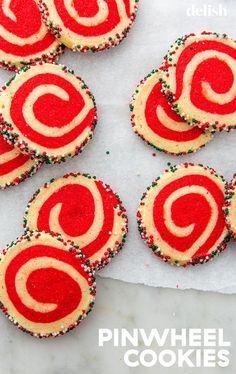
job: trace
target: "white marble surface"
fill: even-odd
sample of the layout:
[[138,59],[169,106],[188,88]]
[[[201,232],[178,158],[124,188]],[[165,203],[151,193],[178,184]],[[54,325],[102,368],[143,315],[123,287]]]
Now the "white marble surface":
[[[236,366],[235,346],[236,342],[236,329],[235,320],[236,300],[235,296],[199,292],[162,289],[130,284],[107,279],[98,279],[98,293],[95,307],[93,312],[77,329],[66,335],[56,339],[38,340],[30,337],[17,330],[4,316],[0,315],[0,374],[101,374],[159,374],[222,374],[222,368],[206,369],[165,369],[158,366],[154,368],[128,368],[122,360],[126,349],[122,348],[115,348],[110,345],[104,348],[98,348],[98,328],[126,328],[130,330],[137,327],[144,328],[147,332],[152,328],[157,328],[161,330],[165,328],[224,328],[226,338],[232,342],[232,348],[231,363],[229,367],[224,369],[223,374],[235,374]],[[159,348],[154,345],[151,349]]]

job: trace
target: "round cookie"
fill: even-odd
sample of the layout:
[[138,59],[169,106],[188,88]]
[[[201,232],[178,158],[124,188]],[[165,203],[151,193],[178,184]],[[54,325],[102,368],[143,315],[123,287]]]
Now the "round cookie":
[[96,124],[96,107],[94,98],[85,83],[64,66],[45,63],[28,67],[21,71],[3,87],[0,99],[1,122],[0,129],[5,138],[9,139],[22,152],[46,161],[47,162],[61,162],[80,153],[91,138]]
[[16,70],[27,64],[37,61],[47,61],[51,62],[57,59],[63,52],[64,48],[55,37],[51,35],[43,21],[35,0],[0,0],[0,67],[7,68],[11,70]]
[[163,89],[166,96],[172,103],[173,110],[191,125],[196,125],[216,130],[229,130],[236,127],[236,92],[234,83],[236,78],[236,43],[226,35],[222,35],[215,33],[204,32],[199,35],[191,34],[178,39],[169,51],[161,68],[162,72],[163,85]]
[[224,209],[226,224],[231,236],[233,237],[234,241],[236,241],[236,198],[235,194],[236,190],[236,174],[235,174],[232,181],[227,185],[226,191],[226,195]]
[[99,269],[108,264],[111,260],[122,248],[125,242],[128,229],[127,225],[128,221],[125,210],[118,196],[112,191],[110,187],[97,179],[88,175],[78,173],[76,174],[71,173],[44,185],[42,189],[37,191],[29,203],[25,214],[24,223],[24,227],[32,230],[36,229],[38,230],[59,232],[72,241],[83,251],[88,264],[92,267]]
[[210,260],[224,250],[229,240],[229,235],[225,223],[223,211],[225,182],[222,177],[218,176],[214,170],[201,165],[187,164],[173,166],[160,177],[156,179],[144,194],[141,200],[139,210],[137,214],[139,230],[142,238],[152,250],[154,254],[162,259],[178,266],[202,264]]
[[29,232],[19,238],[2,252],[0,260],[0,280],[1,284],[0,295],[0,307],[7,317],[21,330],[39,338],[62,335],[77,326],[87,315],[93,307],[96,293],[94,274],[88,266],[82,262],[83,254],[70,243],[57,234],[49,234],[37,232]]
[[35,173],[41,165],[41,162],[36,160],[30,159],[30,157],[21,153],[15,148],[11,145],[6,142],[0,134],[0,189],[4,189],[18,184]]
[[127,35],[135,19],[138,5],[138,0],[95,0],[89,1],[77,0],[72,2],[65,0],[37,0],[40,9],[44,20],[49,30],[64,44],[75,51],[84,52],[90,51],[95,52],[110,48],[118,45]]
[[190,128],[188,124],[181,119],[172,109],[162,93],[162,86],[160,82],[161,76],[160,72],[157,70],[153,70],[152,73],[142,80],[136,90],[133,96],[130,104],[131,116],[131,120],[134,131],[138,136],[148,144],[152,146],[156,149],[163,152],[176,155],[181,155],[194,152],[208,143],[212,139],[212,135],[209,131],[205,132],[197,126]]

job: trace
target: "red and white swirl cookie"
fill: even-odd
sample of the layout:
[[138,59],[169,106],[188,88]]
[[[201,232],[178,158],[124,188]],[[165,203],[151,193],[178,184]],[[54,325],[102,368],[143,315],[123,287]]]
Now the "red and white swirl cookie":
[[233,237],[234,241],[236,241],[236,174],[235,174],[232,181],[231,182],[227,184],[225,201],[224,210],[226,220],[226,224],[231,236]]
[[207,127],[217,130],[229,130],[236,127],[236,43],[226,35],[222,35],[204,32],[200,35],[191,34],[178,39],[169,51],[161,68],[163,73],[163,89],[166,95],[172,103],[173,109],[185,120],[191,125],[195,125]]
[[6,142],[0,134],[0,189],[4,189],[8,187],[13,186],[18,184],[28,177],[29,177],[35,173],[41,165],[41,162],[34,160],[30,159],[30,157],[21,153],[15,148],[11,145]]
[[173,166],[157,179],[153,183],[144,194],[141,200],[139,210],[137,214],[139,230],[142,238],[148,245],[153,250],[154,254],[171,263],[180,266],[192,265],[205,263],[217,255],[224,250],[229,240],[229,235],[226,226],[223,212],[225,183],[222,177],[219,177],[214,170],[201,165],[187,164],[177,166]]
[[87,315],[91,310],[94,304],[96,290],[94,274],[91,270],[81,259],[83,256],[79,250],[72,246],[72,244],[56,234],[49,234],[37,232],[28,232],[2,252],[0,264],[0,307],[9,319],[20,329],[36,337],[45,337],[62,335],[77,326]]
[[44,187],[35,194],[29,203],[25,214],[24,225],[25,228],[41,230],[48,232],[51,231],[60,233],[80,247],[84,254],[88,264],[99,269],[109,263],[114,256],[121,250],[125,242],[128,229],[127,224],[128,220],[124,209],[118,195],[113,192],[110,187],[97,179],[88,175],[75,174],[71,173],[44,185]]
[[0,0],[0,66],[6,68],[13,70],[16,70],[25,65],[39,60],[52,62],[62,54],[63,48],[56,38],[49,33],[43,21],[35,0]]
[[84,82],[64,66],[45,63],[47,64],[38,64],[26,68],[15,76],[12,80],[3,87],[0,99],[0,109],[2,117],[2,122],[0,128],[5,138],[9,139],[22,152],[49,162],[56,162],[65,161],[66,158],[72,157],[80,153],[91,138],[96,124],[96,106],[93,96]]
[[69,1],[65,0],[37,0],[38,4],[43,16],[44,21],[51,32],[64,44],[69,48],[82,52],[90,51],[94,52],[110,48],[119,44],[127,35],[135,19],[138,5],[138,0],[92,0],[88,1],[80,0]]
[[203,131],[203,130],[197,127],[190,128],[190,126],[174,113],[166,99],[162,93],[162,86],[160,82],[161,76],[160,72],[157,70],[153,70],[152,73],[142,80],[136,90],[132,98],[130,105],[132,126],[136,134],[143,140],[158,150],[175,155],[181,155],[193,152],[206,145],[212,138],[212,133]]

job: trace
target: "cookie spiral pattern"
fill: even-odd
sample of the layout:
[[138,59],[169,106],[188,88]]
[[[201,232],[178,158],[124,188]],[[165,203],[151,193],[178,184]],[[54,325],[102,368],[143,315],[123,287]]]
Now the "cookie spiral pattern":
[[4,136],[10,140],[15,146],[19,147],[20,151],[50,162],[60,162],[81,152],[92,136],[94,128],[96,124],[96,108],[94,98],[83,81],[63,66],[51,64],[37,64],[18,74],[4,87],[0,99],[0,105],[2,117],[1,129]]
[[76,0],[72,2],[64,0],[38,0],[38,4],[43,16],[43,18],[50,31],[64,44],[69,48],[83,52],[90,51],[95,52],[118,45],[127,35],[135,19],[138,5],[138,0],[94,0],[90,1]]
[[181,119],[171,108],[166,99],[162,93],[162,86],[160,82],[161,76],[159,70],[155,70],[141,81],[134,94],[130,104],[131,116],[131,120],[134,131],[139,137],[158,150],[175,155],[181,155],[193,152],[204,146],[212,139],[212,135],[209,131],[205,132],[201,129],[197,127],[190,128],[188,124]]
[[14,70],[34,61],[42,60],[51,62],[58,58],[63,53],[63,48],[56,38],[50,34],[42,20],[40,12],[34,0],[0,0],[0,66]]
[[35,173],[41,165],[41,162],[30,159],[29,157],[21,153],[15,148],[11,145],[6,142],[0,134],[0,189],[4,189],[8,187],[13,186],[18,184],[28,177],[29,177]]
[[138,220],[139,230],[143,239],[153,251],[155,255],[160,256],[164,261],[168,261],[173,264],[185,266],[189,264],[205,263],[217,255],[224,250],[229,239],[228,231],[226,227],[223,211],[225,181],[216,174],[214,170],[199,165],[189,164],[183,164],[166,171],[161,177],[157,179],[142,197],[138,214]]
[[126,212],[118,196],[113,192],[109,186],[91,176],[72,173],[56,180],[53,180],[36,193],[29,203],[25,214],[24,227],[32,230],[36,229],[48,232],[51,231],[58,232],[78,245],[84,254],[88,264],[92,267],[99,269],[109,263],[114,256],[121,250],[125,242],[127,231],[127,220]]
[[216,130],[229,130],[236,127],[236,43],[226,35],[222,35],[204,32],[200,35],[192,34],[183,38],[178,39],[167,55],[162,67],[163,75],[163,88],[166,95],[172,103],[174,110],[192,125],[204,126]]
[[0,271],[1,288],[0,292],[1,308],[12,322],[20,329],[37,337],[45,337],[62,335],[78,325],[86,316],[90,311],[94,303],[95,292],[94,275],[90,268],[85,265],[81,259],[83,256],[80,251],[75,249],[72,245],[61,237],[50,234],[35,232],[31,232],[20,238],[1,254]]

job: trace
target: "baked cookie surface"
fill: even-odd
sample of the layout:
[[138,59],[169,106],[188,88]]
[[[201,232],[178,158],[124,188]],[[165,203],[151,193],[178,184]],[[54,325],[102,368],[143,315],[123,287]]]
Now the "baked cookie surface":
[[138,5],[138,0],[95,0],[89,1],[77,0],[72,2],[65,0],[37,0],[38,4],[43,16],[43,18],[50,31],[64,44],[69,48],[82,52],[90,51],[95,52],[110,48],[119,44],[127,35],[135,19]]
[[41,60],[51,62],[57,59],[62,53],[64,48],[55,37],[51,35],[47,28],[42,20],[40,12],[35,1],[33,0],[0,0],[0,66],[12,70],[17,70],[27,64]]
[[226,35],[222,35],[215,33],[204,32],[198,35],[191,34],[178,39],[170,49],[161,68],[163,81],[163,89],[166,96],[170,101],[174,110],[185,120],[191,125],[196,125],[215,130],[229,130],[236,127],[236,93],[234,85],[236,77],[236,42],[231,39]]
[[178,116],[176,114],[171,108],[168,102],[162,93],[162,86],[160,82],[161,76],[160,72],[157,70],[153,70],[152,73],[142,80],[137,88],[130,104],[132,125],[135,133],[148,144],[152,145],[156,149],[164,152],[176,155],[181,155],[194,152],[208,143],[213,137],[212,133],[208,131],[206,132],[196,126],[192,128]]
[[96,121],[96,104],[93,96],[84,82],[64,66],[46,63],[44,64],[37,64],[22,70],[3,87],[0,99],[1,122],[0,129],[5,137],[15,145],[22,152],[48,162],[61,162],[80,153],[92,137]]
[[1,284],[0,295],[1,308],[8,318],[20,329],[36,337],[59,336],[69,331],[80,323],[92,309],[95,297],[95,290],[94,275],[90,268],[84,264],[82,260],[83,256],[80,251],[60,236],[58,235],[35,232],[29,232],[15,241],[6,249],[0,254],[0,280]]
[[29,156],[22,154],[19,150],[15,148],[10,144],[8,144],[0,134],[0,189],[4,189],[18,184],[35,173],[36,173],[38,169],[42,163],[36,160],[32,160]]
[[227,184],[226,193],[226,197],[225,201],[224,210],[226,221],[227,226],[230,233],[234,240],[235,242],[236,240],[236,198],[235,194],[236,190],[236,174],[235,174],[231,182]]
[[142,238],[152,250],[154,254],[166,261],[179,266],[194,265],[199,263],[202,264],[210,260],[224,250],[229,240],[229,234],[225,222],[223,211],[225,192],[225,183],[222,177],[219,177],[214,170],[201,165],[187,164],[173,166],[157,179],[153,183],[144,194],[141,200],[139,210],[137,214],[139,230]]
[[110,187],[96,178],[88,175],[74,174],[71,173],[44,185],[33,197],[29,203],[26,210],[24,224],[25,228],[41,230],[58,232],[78,245],[81,250],[84,254],[88,264],[92,267],[99,269],[108,264],[111,260],[122,248],[125,242],[128,229],[126,212],[118,196],[112,191]]

